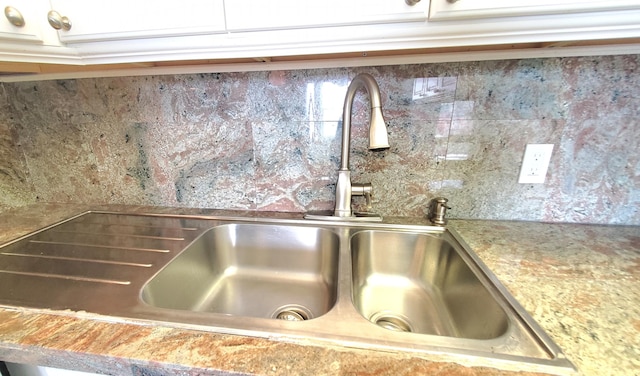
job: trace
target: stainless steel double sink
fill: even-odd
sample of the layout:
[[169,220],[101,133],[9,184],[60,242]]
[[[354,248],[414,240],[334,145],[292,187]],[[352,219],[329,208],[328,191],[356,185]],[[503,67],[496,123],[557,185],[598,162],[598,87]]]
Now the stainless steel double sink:
[[411,225],[327,222],[293,219],[135,214],[89,212],[16,240],[0,249],[0,285],[11,287],[0,290],[0,304],[97,313],[100,317],[159,321],[173,325],[231,334],[268,337],[284,341],[344,346],[422,354],[430,359],[510,369],[570,374],[576,370],[558,348],[454,231],[438,227]]

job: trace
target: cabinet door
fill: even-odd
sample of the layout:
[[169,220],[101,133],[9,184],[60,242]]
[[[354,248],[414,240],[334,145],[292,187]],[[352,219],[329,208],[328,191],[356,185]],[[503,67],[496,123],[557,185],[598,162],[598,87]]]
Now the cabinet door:
[[[10,1],[4,0],[0,3],[4,12],[0,21],[0,39],[14,41],[39,43],[43,41],[41,29],[46,23],[46,13],[48,10],[48,5],[46,1],[34,0],[27,1],[15,0]],[[10,22],[10,18],[16,19],[20,16],[25,24],[21,26],[16,26]],[[7,16],[7,7],[11,8]]]
[[225,31],[224,10],[224,0],[184,0],[176,1],[160,0],[151,2],[124,0],[97,1],[77,0],[51,0],[51,8],[63,16],[68,17],[72,24],[71,30],[59,30],[60,40],[67,43],[147,38],[207,34]]
[[597,0],[557,0],[553,1],[547,0],[488,0],[484,1],[472,0],[432,0],[429,13],[429,20],[435,21],[442,20],[486,18],[495,17],[522,16],[534,15],[555,14],[618,10],[636,9],[640,8],[640,0],[611,0],[607,1]]
[[428,8],[429,0],[422,0],[413,5],[408,5],[406,0],[244,0],[225,0],[225,6],[227,21],[227,30],[233,31],[266,30],[331,26],[354,25],[419,21],[426,21]]

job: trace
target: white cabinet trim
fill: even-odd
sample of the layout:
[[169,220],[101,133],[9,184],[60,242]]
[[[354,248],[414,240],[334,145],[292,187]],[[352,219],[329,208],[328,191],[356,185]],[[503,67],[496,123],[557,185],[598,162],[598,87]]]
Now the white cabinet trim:
[[0,76],[0,82],[16,82],[84,78],[134,76],[157,75],[166,75],[234,72],[264,71],[326,68],[419,64],[470,61],[521,59],[580,56],[596,56],[634,54],[640,54],[640,44],[579,47],[544,48],[509,50],[469,52],[372,57],[364,56],[357,58],[350,58],[318,60],[302,60],[282,62],[268,62],[198,65],[140,68],[82,72]]
[[495,21],[479,20],[462,27],[457,23],[420,22],[380,25],[347,26],[293,30],[284,30],[220,34],[124,41],[85,43],[75,44],[84,64],[97,64],[174,60],[192,60],[311,55],[335,53],[418,49],[450,47],[571,41],[582,40],[616,39],[640,36],[640,10],[601,13],[599,14],[583,13],[569,17],[562,15],[550,15],[543,17],[506,18]]

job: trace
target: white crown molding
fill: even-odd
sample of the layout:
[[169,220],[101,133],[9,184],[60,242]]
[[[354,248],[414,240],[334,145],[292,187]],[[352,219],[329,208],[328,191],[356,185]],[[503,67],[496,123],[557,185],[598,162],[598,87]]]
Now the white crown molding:
[[93,78],[106,77],[191,74],[257,71],[265,71],[307,69],[353,67],[417,64],[475,61],[522,59],[564,57],[640,54],[640,44],[623,45],[574,47],[537,48],[527,49],[468,52],[409,55],[377,56],[354,58],[321,59],[272,62],[267,61],[250,63],[215,64],[133,68],[93,71],[62,73],[13,75],[0,76],[0,82],[16,82],[50,80]]

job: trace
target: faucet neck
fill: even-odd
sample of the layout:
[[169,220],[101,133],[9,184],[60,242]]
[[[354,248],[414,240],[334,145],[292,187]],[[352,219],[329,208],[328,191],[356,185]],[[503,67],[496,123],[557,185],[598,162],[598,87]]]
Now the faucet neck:
[[[374,78],[368,74],[364,73],[356,76],[351,82],[347,90],[343,110],[342,127],[342,138],[341,159],[340,170],[345,171],[349,171],[349,158],[351,131],[351,121],[353,100],[358,89],[364,87],[367,91],[371,106],[370,132],[373,133],[374,121],[374,113],[380,112],[381,119],[381,106],[380,93],[378,85]],[[382,124],[384,127],[384,119]],[[385,133],[386,136],[386,128]]]

